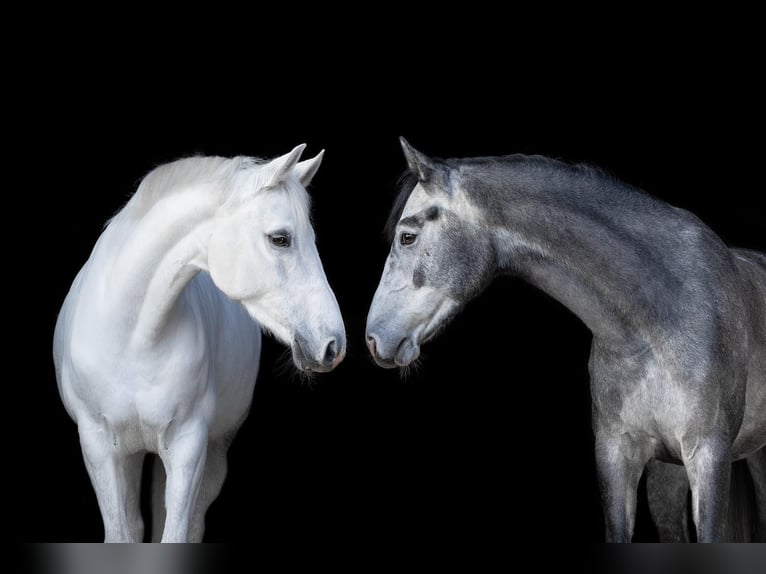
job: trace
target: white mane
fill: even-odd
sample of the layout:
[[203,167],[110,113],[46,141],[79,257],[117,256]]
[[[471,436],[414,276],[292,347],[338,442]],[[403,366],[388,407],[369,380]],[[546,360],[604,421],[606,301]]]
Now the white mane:
[[231,158],[216,156],[193,156],[162,165],[149,172],[140,183],[135,193],[117,215],[137,219],[143,218],[158,201],[194,188],[218,196],[222,205],[233,192],[242,189],[254,190],[259,193],[275,189],[285,189],[301,222],[310,225],[310,198],[295,176],[290,176],[276,186],[270,184],[268,171],[261,168],[269,161],[246,156],[238,156]]

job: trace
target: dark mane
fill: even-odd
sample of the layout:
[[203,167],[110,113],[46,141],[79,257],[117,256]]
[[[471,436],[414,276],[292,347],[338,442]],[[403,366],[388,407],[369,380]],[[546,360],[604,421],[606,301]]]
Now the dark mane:
[[386,238],[389,242],[393,241],[396,227],[406,204],[412,192],[418,181],[416,176],[407,169],[400,177],[397,182],[398,191],[391,212],[384,228],[384,233]]
[[[582,182],[594,187],[608,185],[614,188],[615,192],[625,191],[629,194],[637,193],[643,196],[650,197],[642,190],[626,184],[604,169],[587,163],[573,163],[540,155],[511,154],[504,156],[494,156],[459,158],[454,158],[443,160],[432,158],[437,162],[442,163],[452,170],[463,168],[477,168],[488,169],[497,168],[514,170],[523,179],[531,178],[539,182],[539,171],[549,172],[554,171],[564,175],[567,180]],[[406,204],[417,182],[417,177],[408,170],[402,174],[397,183],[397,195],[384,229],[385,236],[389,242],[393,240],[396,227]]]
[[516,167],[531,170],[541,169],[549,171],[555,170],[578,179],[590,179],[595,178],[607,180],[612,183],[622,183],[606,170],[598,166],[585,162],[573,162],[541,155],[511,154],[503,156],[494,156],[459,158],[448,159],[443,162],[452,169],[457,169],[461,167],[490,167],[494,166],[508,168]]

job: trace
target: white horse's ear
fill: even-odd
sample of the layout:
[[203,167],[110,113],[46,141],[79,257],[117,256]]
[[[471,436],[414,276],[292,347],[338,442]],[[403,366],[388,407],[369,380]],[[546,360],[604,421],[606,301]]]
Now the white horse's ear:
[[310,159],[299,162],[295,167],[296,173],[301,183],[304,187],[308,186],[315,175],[321,163],[324,154],[324,150],[321,150],[315,157]]
[[436,165],[433,160],[410,145],[404,137],[400,137],[400,143],[410,171],[417,176],[419,181],[424,182],[428,181],[431,177],[436,169]]
[[288,153],[274,159],[264,166],[267,171],[268,175],[266,179],[268,185],[273,185],[284,180],[287,175],[296,165],[307,144],[300,144]]

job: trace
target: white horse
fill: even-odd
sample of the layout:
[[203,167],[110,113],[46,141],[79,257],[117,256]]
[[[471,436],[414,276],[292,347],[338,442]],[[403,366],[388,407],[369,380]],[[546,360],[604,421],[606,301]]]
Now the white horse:
[[162,463],[153,483],[154,536],[164,541],[202,541],[206,510],[218,494],[226,474],[226,451],[250,407],[260,356],[262,326],[292,348],[293,361],[302,371],[325,372],[337,366],[345,355],[345,331],[337,301],[327,281],[318,253],[309,217],[309,199],[305,189],[319,167],[323,154],[299,163],[304,144],[267,163],[250,158],[193,157],[160,166],[146,176],[129,202],[109,223],[71,286],[57,321],[53,348],[59,392],[67,411],[77,424],[84,460],[99,502],[107,541],[142,541],[144,527],[139,505],[142,462],[146,452],[158,453]]

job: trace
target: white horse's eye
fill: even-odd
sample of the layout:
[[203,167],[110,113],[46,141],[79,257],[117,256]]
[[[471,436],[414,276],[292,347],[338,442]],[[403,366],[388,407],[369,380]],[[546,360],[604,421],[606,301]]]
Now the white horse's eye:
[[403,245],[410,245],[414,243],[418,235],[412,233],[404,232],[400,236],[400,243]]
[[269,235],[269,239],[274,246],[279,247],[285,248],[291,246],[291,239],[289,235],[285,234],[276,234],[272,235]]

